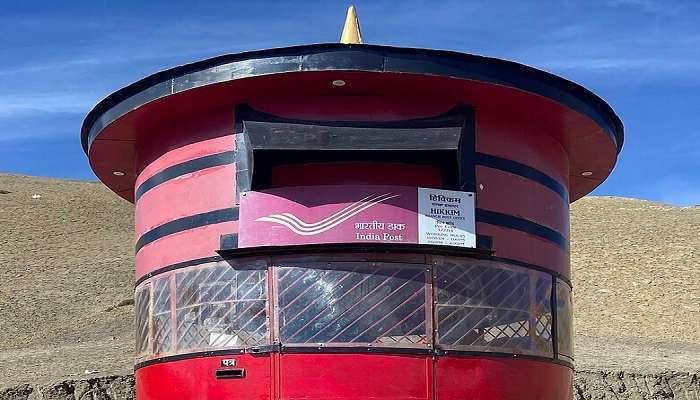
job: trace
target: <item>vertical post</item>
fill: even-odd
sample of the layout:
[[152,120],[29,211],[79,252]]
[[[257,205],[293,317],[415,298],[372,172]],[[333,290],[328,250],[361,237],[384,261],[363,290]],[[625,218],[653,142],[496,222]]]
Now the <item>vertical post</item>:
[[175,352],[177,349],[177,327],[176,308],[176,304],[177,298],[175,273],[171,273],[168,278],[169,279],[170,301],[170,305],[171,319],[170,323],[171,327],[171,352]]
[[552,277],[552,286],[550,298],[551,309],[552,323],[552,332],[553,354],[553,358],[558,359],[558,345],[557,312],[557,283],[556,285],[557,278]]

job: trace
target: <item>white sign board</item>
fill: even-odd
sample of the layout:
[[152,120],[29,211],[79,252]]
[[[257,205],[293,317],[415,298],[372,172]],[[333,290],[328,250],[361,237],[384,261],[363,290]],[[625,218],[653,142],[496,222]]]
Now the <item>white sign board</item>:
[[474,216],[475,208],[474,193],[426,188],[418,188],[418,244],[425,244],[442,245],[464,247],[476,247],[475,220]]

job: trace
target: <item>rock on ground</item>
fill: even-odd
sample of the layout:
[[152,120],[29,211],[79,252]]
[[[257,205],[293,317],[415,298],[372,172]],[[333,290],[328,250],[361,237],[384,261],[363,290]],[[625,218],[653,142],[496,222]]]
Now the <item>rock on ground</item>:
[[0,400],[133,400],[135,397],[135,384],[133,375],[127,375],[123,376],[114,376],[81,380],[67,380],[54,384],[36,387],[25,384],[3,389],[0,389]]
[[673,372],[665,372],[657,374],[637,374],[621,372],[603,372],[577,371],[574,380],[574,400],[656,400],[666,399],[689,400],[700,400],[700,380],[697,374]]
[[[700,379],[697,374],[674,372],[665,372],[657,374],[636,374],[621,372],[593,371],[577,371],[574,380],[574,400],[660,400],[664,399],[685,400],[700,400]],[[35,387],[25,384],[0,390],[0,400],[135,400],[135,386],[133,374],[83,380],[69,380],[50,385]]]

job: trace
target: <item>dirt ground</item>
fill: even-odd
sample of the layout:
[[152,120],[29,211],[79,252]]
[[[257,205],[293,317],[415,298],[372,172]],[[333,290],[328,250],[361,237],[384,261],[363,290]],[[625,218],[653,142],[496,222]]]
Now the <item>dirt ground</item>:
[[[99,183],[26,177],[0,174],[0,387],[21,383],[45,383],[69,379],[132,373],[133,328],[132,283],[133,261],[133,206],[115,195]],[[572,205],[572,233],[571,256],[574,281],[577,367],[588,370],[603,369],[649,372],[666,369],[693,372],[700,371],[700,207],[680,208],[640,200],[606,197],[589,197]]]

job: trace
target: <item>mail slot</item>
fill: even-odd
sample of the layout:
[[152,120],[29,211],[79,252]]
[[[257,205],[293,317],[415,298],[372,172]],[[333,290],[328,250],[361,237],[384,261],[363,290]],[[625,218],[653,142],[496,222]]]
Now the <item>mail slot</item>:
[[220,369],[215,372],[215,377],[218,379],[238,379],[245,378],[245,369],[238,368],[236,369]]

